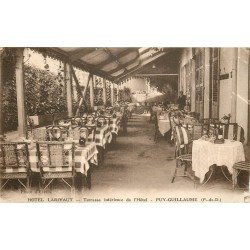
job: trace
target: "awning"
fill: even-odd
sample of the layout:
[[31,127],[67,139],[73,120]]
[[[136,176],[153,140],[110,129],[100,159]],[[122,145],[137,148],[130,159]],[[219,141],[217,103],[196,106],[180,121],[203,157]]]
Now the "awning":
[[95,75],[100,76],[108,80],[115,82],[120,82],[133,74],[134,74],[144,66],[174,50],[174,48],[154,48],[150,47],[144,48],[135,48],[131,47],[127,48],[118,47],[96,48],[92,47],[86,48],[88,47],[81,48],[61,47],[59,48],[45,48],[63,56],[72,63],[72,65],[78,66]]

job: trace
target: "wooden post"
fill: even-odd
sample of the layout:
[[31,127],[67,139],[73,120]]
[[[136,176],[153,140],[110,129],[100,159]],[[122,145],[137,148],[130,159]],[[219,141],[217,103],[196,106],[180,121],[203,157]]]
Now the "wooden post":
[[79,114],[80,108],[83,102],[87,92],[87,89],[89,85],[90,79],[92,76],[89,72],[87,83],[85,88],[84,89],[83,93],[82,94],[82,98],[80,100],[77,111],[76,112],[76,116],[80,115]]
[[236,114],[237,96],[237,77],[238,59],[238,48],[234,48],[234,51],[232,60],[232,88],[231,111],[231,121],[229,122],[235,123],[236,121]]
[[116,101],[119,102],[119,92],[120,86],[117,82],[117,90]]
[[4,48],[0,48],[0,141],[2,141],[3,140],[4,132],[3,111],[3,94],[2,96],[3,90],[3,80],[2,73],[3,75],[2,65],[3,49]]
[[64,66],[65,82],[66,88],[67,104],[68,117],[72,117],[73,115],[73,111],[72,94],[72,74],[71,67],[69,63],[65,63]]
[[26,120],[25,101],[25,90],[24,81],[23,62],[23,53],[24,49],[22,48],[18,48],[16,54],[16,70],[15,68],[16,74],[16,82],[17,102],[18,122],[18,133],[20,138],[26,138]]
[[115,105],[114,104],[114,84],[115,83],[111,82],[111,106]]
[[90,102],[91,108],[94,108],[94,77],[92,74],[92,77],[90,85]]
[[[247,145],[250,145],[250,50],[247,52],[249,52],[248,67],[248,124],[247,139]],[[250,182],[250,177],[249,180]]]
[[106,90],[106,79],[103,78],[103,103],[105,107],[107,99],[106,93],[107,95]]

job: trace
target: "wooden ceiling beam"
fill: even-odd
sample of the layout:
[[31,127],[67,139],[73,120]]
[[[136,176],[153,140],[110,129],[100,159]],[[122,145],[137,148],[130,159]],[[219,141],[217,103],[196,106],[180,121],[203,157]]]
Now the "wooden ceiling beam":
[[140,63],[140,65],[136,66],[133,68],[123,73],[119,76],[114,79],[114,82],[119,82],[125,79],[130,74],[137,71],[138,70],[144,66],[150,63],[151,62],[152,62],[160,57],[165,55],[167,53],[165,52],[159,52],[161,53],[156,53],[153,57],[145,59],[145,60]]
[[107,73],[112,75],[114,73],[118,71],[119,71],[124,68],[126,69],[126,67],[127,67],[133,63],[139,58],[139,54],[137,54],[135,58],[128,62],[123,64],[121,62],[120,64],[122,65],[114,69],[107,72]]
[[71,62],[73,62],[81,58],[82,57],[87,55],[95,51],[95,48],[91,47],[93,48],[81,48],[74,51],[70,52],[69,58]]
[[[122,57],[132,52],[133,51],[138,51],[138,48],[129,48],[119,53],[115,56],[116,58],[116,60],[118,60]],[[107,65],[113,62],[114,60],[114,58],[112,57],[110,58],[109,58],[106,60],[96,65],[95,66],[99,68],[102,68]]]

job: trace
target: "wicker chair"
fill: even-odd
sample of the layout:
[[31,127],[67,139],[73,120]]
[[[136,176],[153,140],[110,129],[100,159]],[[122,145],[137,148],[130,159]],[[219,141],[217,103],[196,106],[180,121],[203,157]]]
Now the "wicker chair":
[[[189,133],[184,127],[180,126],[176,126],[174,130],[174,138],[176,149],[175,153],[176,161],[176,166],[174,174],[171,182],[173,183],[176,177],[191,177],[187,172],[187,167],[192,164],[192,154],[190,154],[191,138]],[[184,173],[182,174],[178,174],[178,173],[179,168],[184,164]]]
[[88,141],[89,143],[94,142],[95,142],[95,138],[96,128],[95,126],[88,126],[86,125],[85,127],[81,127],[80,129],[82,132],[82,129],[87,128],[88,132]]
[[245,139],[244,136],[244,132],[243,128],[236,123],[231,123],[227,124],[223,124],[222,127],[223,131],[223,135],[224,139],[229,139],[239,141],[243,143]]
[[[249,176],[249,183],[250,181],[250,162],[248,161],[240,161],[242,162],[235,163],[233,167],[233,178],[232,176],[233,183],[232,181],[233,185],[233,191],[236,188],[237,184],[237,178],[241,171],[245,171],[248,172]],[[250,193],[250,183],[248,187],[249,189],[249,195]]]
[[0,142],[0,175],[1,183],[3,179],[3,182],[0,186],[0,191],[10,180],[14,179],[18,181],[25,189],[29,189],[30,187],[30,168],[29,157],[28,144],[23,142]]
[[33,140],[42,141],[43,141],[47,140],[47,136],[48,138],[46,128],[35,128],[37,129],[33,129],[32,133],[33,137]]
[[80,126],[77,126],[73,128],[68,130],[68,138],[72,138],[74,140],[79,140],[80,138]]
[[68,129],[63,126],[56,125],[54,126],[55,125],[46,127],[46,130],[48,135],[49,141],[64,141],[68,136]]
[[184,127],[190,134],[191,140],[196,140],[202,137],[204,133],[204,128],[203,124],[193,124],[195,125],[189,124],[185,124],[181,126]]
[[[75,169],[74,158],[74,154],[75,146],[74,142],[58,142],[44,141],[36,142],[36,146],[38,155],[38,163],[40,171],[41,178],[43,182],[43,191],[56,179],[62,179],[64,183],[68,185],[73,191],[74,187]],[[71,184],[69,181],[66,180],[71,180]]]

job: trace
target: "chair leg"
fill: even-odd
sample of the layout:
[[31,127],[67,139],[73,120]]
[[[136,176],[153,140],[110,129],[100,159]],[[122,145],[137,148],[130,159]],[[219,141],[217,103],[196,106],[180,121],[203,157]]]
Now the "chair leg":
[[31,187],[30,184],[31,184],[30,177],[29,175],[27,178],[27,190],[29,191]]
[[235,169],[233,169],[232,182],[232,186],[234,191],[237,184],[237,170]]
[[176,166],[175,170],[171,183],[173,183],[175,179],[177,173],[178,167],[178,163],[179,163],[177,159],[176,162]]

